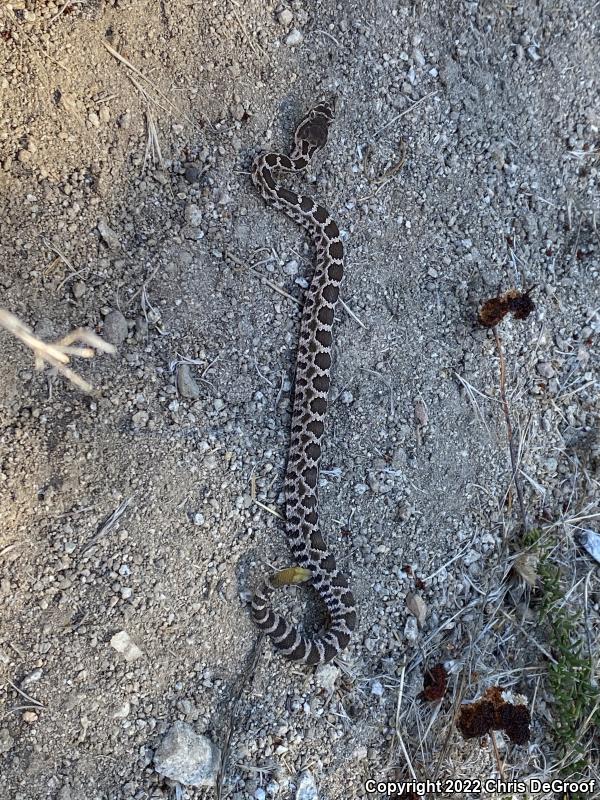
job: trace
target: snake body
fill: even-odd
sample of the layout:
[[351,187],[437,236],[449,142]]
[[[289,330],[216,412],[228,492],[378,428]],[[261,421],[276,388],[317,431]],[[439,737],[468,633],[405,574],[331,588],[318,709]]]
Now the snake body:
[[[346,576],[339,571],[320,531],[318,509],[318,486],[321,449],[330,383],[334,315],[343,274],[344,252],[338,226],[324,207],[305,194],[299,194],[280,184],[275,176],[281,171],[300,172],[306,169],[316,151],[325,145],[334,114],[333,102],[322,102],[310,111],[296,128],[294,148],[289,156],[274,152],[261,153],[253,162],[252,179],[265,201],[285,214],[308,231],[316,250],[316,262],[312,279],[304,299],[296,364],[290,446],[285,481],[287,535],[297,566],[282,570],[267,578],[252,597],[252,616],[257,626],[270,636],[275,647],[290,660],[312,665],[328,662],[347,646],[356,624],[355,604]],[[310,583],[324,603],[328,618],[326,627],[312,636],[306,635],[272,608],[270,596],[275,588],[305,582]]]

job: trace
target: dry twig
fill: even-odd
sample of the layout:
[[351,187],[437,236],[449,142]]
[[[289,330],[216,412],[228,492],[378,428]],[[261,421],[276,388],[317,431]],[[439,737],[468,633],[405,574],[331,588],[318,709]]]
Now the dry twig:
[[[107,353],[115,353],[114,346],[105,341],[91,331],[83,328],[77,328],[55,343],[45,343],[35,336],[30,328],[8,311],[0,309],[0,326],[19,339],[34,352],[36,369],[41,370],[46,364],[54,368],[78,388],[87,393],[93,393],[93,387],[70,368],[68,366],[71,356],[86,358],[91,358],[96,354],[94,349]],[[88,347],[72,346],[77,341],[82,343]]]

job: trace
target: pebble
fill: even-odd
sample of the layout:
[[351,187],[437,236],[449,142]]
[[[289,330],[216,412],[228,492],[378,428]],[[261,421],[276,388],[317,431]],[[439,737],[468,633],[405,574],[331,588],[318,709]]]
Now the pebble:
[[283,266],[283,271],[286,275],[293,276],[297,275],[299,268],[298,262],[296,260],[292,260],[287,263]]
[[318,792],[315,780],[310,771],[307,770],[302,772],[298,780],[295,796],[295,800],[318,800]]
[[303,35],[301,31],[295,28],[285,37],[285,44],[288,46],[295,46],[300,44],[303,40]]
[[422,628],[426,619],[428,610],[427,605],[421,596],[417,593],[409,593],[406,597],[406,606],[416,619],[420,628]]
[[131,707],[129,701],[124,701],[121,705],[117,707],[113,713],[113,719],[125,719],[129,715]]
[[413,57],[416,63],[419,67],[421,67],[425,66],[426,61],[424,56],[422,52],[420,50],[416,49],[413,52]]
[[407,620],[405,626],[404,635],[408,642],[414,643],[418,640],[419,636],[419,632],[417,619],[413,616],[409,616]]
[[24,677],[21,683],[20,687],[23,691],[29,686],[39,681],[43,675],[43,670],[38,668],[34,670]]
[[86,288],[86,284],[82,281],[76,281],[72,287],[72,292],[75,299],[79,299],[85,294]]
[[340,670],[332,664],[325,664],[318,667],[315,673],[315,679],[317,686],[331,693],[334,691],[336,682],[340,674]]
[[424,427],[428,424],[428,414],[426,406],[422,400],[417,400],[414,405],[414,414],[415,420],[419,426]]
[[201,171],[198,167],[193,164],[186,164],[184,173],[184,177],[187,182],[191,184],[198,182],[201,175]]
[[293,18],[293,13],[290,9],[286,8],[282,8],[276,12],[276,17],[279,24],[287,27],[292,22]]
[[536,369],[539,375],[545,378],[549,379],[555,376],[555,370],[549,362],[540,362],[536,365]]
[[198,399],[200,395],[200,390],[198,385],[191,374],[190,366],[186,364],[181,364],[178,369],[177,374],[177,388],[180,395],[185,398],[192,399]]
[[123,314],[118,310],[113,310],[107,314],[104,320],[103,337],[106,341],[117,347],[121,346],[127,337],[128,331],[128,326],[127,321]]
[[195,227],[199,227],[202,222],[202,212],[199,207],[199,206],[193,203],[189,203],[185,208],[184,215],[186,221],[190,226]]
[[134,661],[143,655],[141,650],[132,640],[126,631],[122,630],[113,636],[110,640],[110,645],[118,652],[122,654],[127,662],[130,662]]
[[384,693],[384,688],[380,681],[374,681],[371,687],[371,693],[375,696],[382,697]]
[[4,753],[9,751],[14,744],[14,740],[7,728],[0,728],[0,753]]
[[243,104],[238,102],[231,106],[231,113],[233,118],[237,121],[242,121],[246,114],[246,110]]
[[345,390],[341,393],[340,398],[342,404],[346,405],[350,405],[354,401],[354,397],[351,391]]
[[580,544],[595,561],[600,564],[600,533],[591,529],[585,529],[578,534],[577,533],[577,538]]
[[215,786],[220,759],[219,749],[205,736],[197,734],[190,724],[180,721],[175,721],[159,745],[154,755],[154,765],[157,772],[184,785],[193,786]]
[[97,228],[103,240],[111,251],[116,251],[120,250],[121,246],[118,235],[113,231],[104,219],[100,219],[97,224]]
[[134,414],[133,413],[132,420],[134,426],[139,427],[144,427],[148,423],[149,419],[149,413],[144,410],[140,410]]

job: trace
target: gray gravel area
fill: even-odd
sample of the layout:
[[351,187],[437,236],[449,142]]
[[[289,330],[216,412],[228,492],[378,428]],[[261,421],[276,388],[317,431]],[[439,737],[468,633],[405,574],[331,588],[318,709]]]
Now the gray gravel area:
[[[0,9],[0,302],[47,340],[86,326],[116,346],[116,353],[72,364],[99,391],[87,397],[51,371],[36,371],[30,353],[0,330],[0,795],[11,800],[134,800],[214,797],[214,788],[178,784],[171,776],[194,774],[194,760],[158,771],[171,730],[184,731],[186,747],[228,752],[222,798],[365,798],[365,781],[424,776],[484,778],[497,774],[498,757],[513,779],[553,772],[552,699],[544,689],[543,637],[522,587],[502,592],[514,554],[509,544],[520,524],[499,387],[499,358],[493,334],[475,324],[479,302],[511,287],[532,290],[536,310],[525,322],[507,318],[499,329],[528,520],[551,535],[574,597],[585,596],[588,641],[596,642],[600,628],[597,565],[577,544],[578,528],[599,529],[600,204],[599,7],[579,0],[548,2],[331,2],[100,0],[91,3],[14,0]],[[266,644],[231,711],[256,636],[245,601],[264,570],[290,563],[281,522],[264,507],[283,510],[282,481],[287,451],[291,382],[301,300],[314,256],[303,231],[263,203],[248,177],[253,155],[265,146],[288,150],[294,126],[316,99],[335,92],[339,100],[330,140],[302,184],[330,208],[346,241],[346,272],[335,335],[335,362],[320,492],[322,528],[353,583],[360,627],[343,659],[314,671],[288,664]],[[513,688],[532,710],[531,743],[519,748],[503,738],[464,741],[452,724],[452,708],[495,682]],[[449,694],[438,706],[419,701],[425,667],[439,662],[449,671]],[[280,600],[293,614],[319,618],[300,593]]]

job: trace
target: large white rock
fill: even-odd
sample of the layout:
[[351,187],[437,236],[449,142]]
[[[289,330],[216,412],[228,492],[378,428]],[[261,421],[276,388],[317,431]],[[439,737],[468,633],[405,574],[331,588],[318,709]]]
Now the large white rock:
[[193,786],[215,786],[220,760],[220,751],[206,736],[197,734],[189,724],[181,721],[176,721],[164,737],[154,755],[154,765],[157,772],[184,785]]

